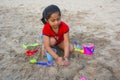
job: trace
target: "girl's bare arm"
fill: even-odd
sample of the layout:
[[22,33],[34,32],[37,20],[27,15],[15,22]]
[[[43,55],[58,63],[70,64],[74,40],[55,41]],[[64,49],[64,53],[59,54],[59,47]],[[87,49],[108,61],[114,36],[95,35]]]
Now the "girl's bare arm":
[[69,38],[69,32],[68,32],[64,34],[64,57],[67,58],[69,57],[69,48],[70,44],[69,41],[70,43]]

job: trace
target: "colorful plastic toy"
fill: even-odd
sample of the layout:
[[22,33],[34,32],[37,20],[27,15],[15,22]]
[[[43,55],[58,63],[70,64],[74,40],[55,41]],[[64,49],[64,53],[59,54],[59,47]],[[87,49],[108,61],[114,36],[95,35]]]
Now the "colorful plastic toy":
[[32,59],[31,58],[30,63],[33,64],[37,63],[38,59]]
[[25,49],[29,49],[28,48],[33,46],[34,47],[39,46],[39,44],[37,43],[33,44],[29,44],[27,45],[23,44],[23,48]]
[[78,43],[79,42],[75,42],[74,45],[74,50],[77,52],[84,53],[84,51]]
[[[54,59],[46,50],[46,54],[48,61],[53,61]],[[57,50],[53,48],[52,48],[55,53],[57,52]]]
[[82,49],[75,49],[76,52],[80,52],[80,53],[84,54],[84,50]]
[[81,46],[77,43],[79,42],[74,42],[74,49],[81,49]]
[[46,54],[48,61],[53,61],[54,59],[46,50]]
[[38,50],[27,50],[26,53],[27,56],[31,56],[35,54]]
[[88,44],[83,44],[83,49],[85,54],[88,55],[92,55],[94,51],[94,44],[92,43],[86,43]]
[[35,63],[38,65],[45,66],[52,66],[53,64],[53,62],[49,61],[47,62],[39,62]]
[[79,80],[87,80],[87,78],[83,77]]
[[75,42],[74,45],[74,51],[88,55],[92,55],[94,51],[94,44],[92,43],[83,44],[82,47],[77,43],[79,42]]

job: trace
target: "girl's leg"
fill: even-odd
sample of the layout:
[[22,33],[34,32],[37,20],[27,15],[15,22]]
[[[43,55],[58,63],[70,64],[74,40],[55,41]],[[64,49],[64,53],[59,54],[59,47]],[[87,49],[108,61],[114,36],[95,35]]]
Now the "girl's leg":
[[[50,38],[49,42],[50,40],[50,46],[53,47],[55,46],[56,42],[55,38],[51,37]],[[44,43],[42,46],[42,54],[45,54],[46,52],[45,48],[44,47]]]
[[54,37],[50,37],[50,46],[53,47],[55,46],[57,42],[55,38]]
[[[62,49],[64,52],[64,45],[65,47],[64,42],[60,42],[62,43],[58,44],[58,47]],[[74,50],[73,45],[71,43],[69,47],[70,52],[71,54]]]

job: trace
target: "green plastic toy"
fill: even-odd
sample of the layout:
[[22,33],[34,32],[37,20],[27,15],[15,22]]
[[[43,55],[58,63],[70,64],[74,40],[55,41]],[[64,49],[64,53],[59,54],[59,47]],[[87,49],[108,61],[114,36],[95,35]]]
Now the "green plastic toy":
[[32,64],[34,64],[38,62],[38,59],[31,59],[30,62]]
[[39,44],[37,43],[33,44],[29,44],[27,45],[23,44],[23,48],[25,49],[29,49],[28,48],[33,46],[34,47],[39,46]]

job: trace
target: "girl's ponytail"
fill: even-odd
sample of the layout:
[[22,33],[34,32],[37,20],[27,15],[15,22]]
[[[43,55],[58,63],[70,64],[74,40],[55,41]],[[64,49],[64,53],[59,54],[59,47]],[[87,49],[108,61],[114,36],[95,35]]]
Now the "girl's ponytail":
[[46,14],[46,8],[43,12],[41,21],[42,21],[43,24],[46,24],[47,23],[46,20],[45,20],[47,15]]
[[46,22],[44,16],[41,20],[43,24],[44,24],[48,23]]

